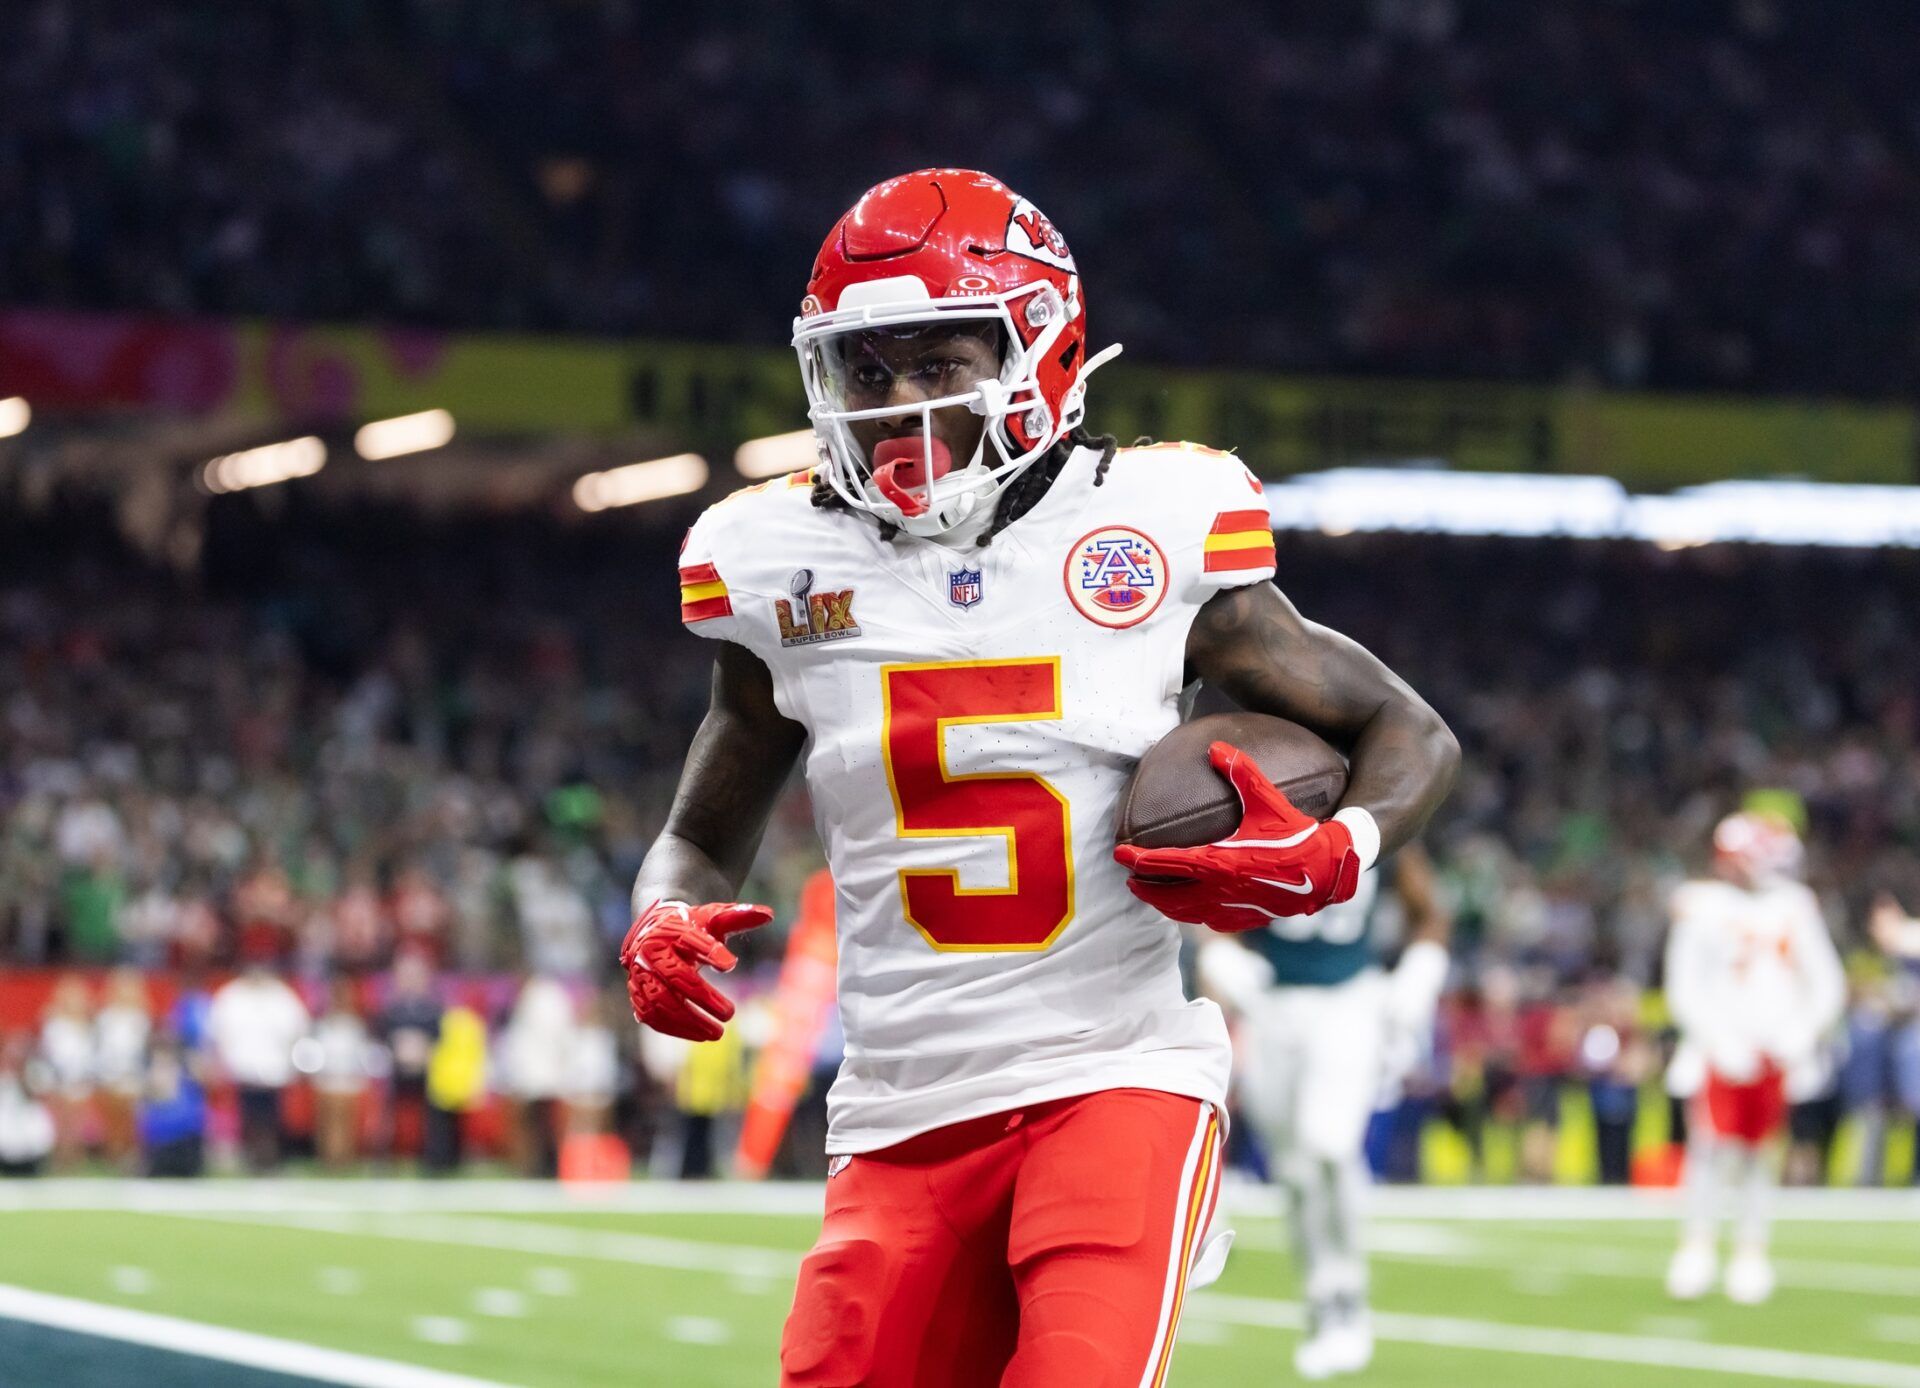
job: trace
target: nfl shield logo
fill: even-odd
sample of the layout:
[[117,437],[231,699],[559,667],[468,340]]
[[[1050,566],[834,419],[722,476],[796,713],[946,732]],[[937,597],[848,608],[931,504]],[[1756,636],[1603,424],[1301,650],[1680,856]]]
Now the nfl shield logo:
[[949,600],[952,605],[964,609],[976,604],[982,599],[982,571],[976,568],[972,569],[964,568],[949,574]]

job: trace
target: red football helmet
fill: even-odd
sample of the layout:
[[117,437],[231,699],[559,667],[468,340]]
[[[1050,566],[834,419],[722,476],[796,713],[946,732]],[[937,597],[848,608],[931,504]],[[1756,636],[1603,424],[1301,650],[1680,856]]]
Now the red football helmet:
[[[1061,235],[1034,206],[985,173],[955,169],[928,169],[890,179],[867,191],[835,225],[816,259],[794,332],[813,423],[832,487],[849,503],[920,536],[943,533],[976,512],[1081,421],[1087,375],[1119,351],[1117,344],[1086,360],[1083,294],[1075,264]],[[968,324],[999,327],[1000,374],[908,406],[853,408],[849,376],[861,359],[861,342],[877,333],[904,336]],[[880,462],[867,458],[847,426],[851,421],[922,414],[919,457]],[[950,460],[934,438],[931,413],[960,405],[986,417],[980,448],[969,461]]]

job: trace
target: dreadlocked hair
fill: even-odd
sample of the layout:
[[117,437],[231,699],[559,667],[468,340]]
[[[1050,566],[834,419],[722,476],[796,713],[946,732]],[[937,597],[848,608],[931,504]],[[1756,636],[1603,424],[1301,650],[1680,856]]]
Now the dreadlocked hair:
[[[1095,448],[1101,453],[1093,474],[1093,486],[1102,486],[1119,446],[1117,438],[1109,434],[1096,435],[1077,425],[1000,493],[992,521],[978,543],[983,547],[990,543],[993,536],[1031,510],[1048,491],[1076,448]],[[849,510],[848,502],[833,489],[823,469],[811,485],[811,504],[825,510]],[[900,528],[882,519],[879,524],[883,540],[892,540]]]

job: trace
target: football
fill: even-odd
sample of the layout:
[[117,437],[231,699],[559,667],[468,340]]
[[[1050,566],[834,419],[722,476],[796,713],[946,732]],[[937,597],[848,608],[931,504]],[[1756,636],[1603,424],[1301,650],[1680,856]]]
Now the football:
[[1208,759],[1208,746],[1215,741],[1225,741],[1251,755],[1262,772],[1305,814],[1326,819],[1338,804],[1347,784],[1346,758],[1314,732],[1288,720],[1266,714],[1238,711],[1205,716],[1182,724],[1155,744],[1141,759],[1122,798],[1116,828],[1117,842],[1147,848],[1199,846],[1229,836],[1241,822],[1239,795]]

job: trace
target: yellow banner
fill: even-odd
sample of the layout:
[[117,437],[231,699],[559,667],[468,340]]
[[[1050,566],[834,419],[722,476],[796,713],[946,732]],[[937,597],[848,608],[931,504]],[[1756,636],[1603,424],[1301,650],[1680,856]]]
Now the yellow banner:
[[[71,412],[137,407],[195,414],[221,412],[320,427],[443,407],[468,435],[648,429],[666,446],[717,450],[805,425],[797,363],[787,349],[224,321],[185,321],[34,310],[0,311],[0,392]],[[1236,450],[1259,474],[1279,476],[1351,464],[1422,460],[1465,469],[1610,474],[1635,489],[1656,489],[1731,477],[1797,475],[1832,481],[1913,483],[1920,432],[1908,407],[1854,402],[1685,396],[1464,382],[1427,382],[1165,370],[1123,362],[1101,373],[1092,388],[1090,423],[1123,439],[1188,440]]]
[[1488,384],[1327,378],[1277,378],[1246,374],[1115,370],[1094,383],[1092,420],[1129,442],[1138,436],[1195,441],[1236,450],[1260,474],[1271,477],[1346,465],[1427,460],[1461,469],[1611,475],[1633,489],[1660,489],[1726,478],[1795,475],[1830,481],[1905,483],[1916,481],[1916,414],[1904,407],[1847,402],[1696,397]]

